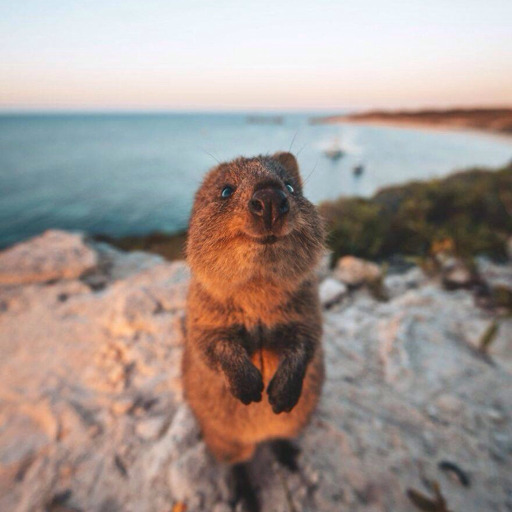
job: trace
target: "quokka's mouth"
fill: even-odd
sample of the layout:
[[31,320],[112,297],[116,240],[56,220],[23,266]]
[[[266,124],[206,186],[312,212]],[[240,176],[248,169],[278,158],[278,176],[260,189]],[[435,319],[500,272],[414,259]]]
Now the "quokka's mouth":
[[280,241],[283,237],[281,236],[277,236],[272,234],[268,235],[260,236],[251,235],[247,233],[244,233],[245,237],[258,244],[267,246],[275,244]]
[[275,243],[279,240],[279,237],[278,237],[274,235],[270,235],[255,240],[259,243],[265,245],[271,245]]

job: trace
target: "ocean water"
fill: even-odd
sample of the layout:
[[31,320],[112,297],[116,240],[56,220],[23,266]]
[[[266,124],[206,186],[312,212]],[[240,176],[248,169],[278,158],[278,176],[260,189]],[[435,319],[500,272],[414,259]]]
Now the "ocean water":
[[[500,166],[512,158],[512,142],[508,139],[474,133],[418,130],[354,125],[312,125],[308,122],[312,114],[284,114],[281,124],[250,122],[245,114],[167,114],[46,114],[0,115],[0,246],[4,247],[50,228],[59,228],[119,236],[157,231],[173,233],[186,227],[194,193],[206,171],[218,162],[241,155],[248,156],[290,149],[297,155],[306,184],[304,193],[316,203],[343,195],[370,195],[382,186],[445,175],[457,169],[475,165]],[[344,157],[335,162],[326,158],[323,151],[338,142],[345,152]],[[354,165],[364,165],[364,173],[359,177],[354,177]]]

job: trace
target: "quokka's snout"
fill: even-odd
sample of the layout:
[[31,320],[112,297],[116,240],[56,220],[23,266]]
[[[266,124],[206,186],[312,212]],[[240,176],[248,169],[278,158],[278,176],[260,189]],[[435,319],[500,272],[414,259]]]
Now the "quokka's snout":
[[276,186],[268,186],[264,188],[258,188],[254,193],[249,201],[248,208],[256,221],[262,223],[265,229],[271,232],[273,227],[279,222],[282,221],[289,211],[290,207],[289,201],[284,191]]

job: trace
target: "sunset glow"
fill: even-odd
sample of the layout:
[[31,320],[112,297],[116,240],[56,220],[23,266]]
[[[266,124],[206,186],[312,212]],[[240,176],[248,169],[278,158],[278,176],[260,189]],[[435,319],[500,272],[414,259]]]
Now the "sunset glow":
[[433,2],[407,1],[310,2],[294,1],[248,3],[225,1],[217,2],[195,1],[184,4],[151,0],[147,2],[123,1],[53,2],[1,2],[0,35],[2,57],[0,61],[0,109],[34,109],[318,109],[468,105],[506,105],[512,103],[512,33],[510,27],[512,3],[506,0]]

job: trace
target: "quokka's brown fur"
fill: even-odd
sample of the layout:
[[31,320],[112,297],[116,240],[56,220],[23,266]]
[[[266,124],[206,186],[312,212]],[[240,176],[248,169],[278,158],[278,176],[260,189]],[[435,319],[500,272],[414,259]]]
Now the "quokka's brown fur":
[[241,158],[217,166],[208,173],[196,195],[191,218],[187,246],[187,258],[192,271],[187,310],[187,336],[183,362],[185,395],[199,422],[208,447],[219,460],[234,463],[249,459],[258,443],[266,440],[294,438],[306,424],[318,401],[324,376],[323,354],[321,347],[322,328],[315,269],[323,249],[323,227],[315,208],[302,194],[302,182],[295,157],[288,152],[270,156]]

